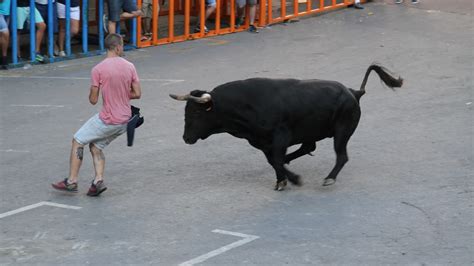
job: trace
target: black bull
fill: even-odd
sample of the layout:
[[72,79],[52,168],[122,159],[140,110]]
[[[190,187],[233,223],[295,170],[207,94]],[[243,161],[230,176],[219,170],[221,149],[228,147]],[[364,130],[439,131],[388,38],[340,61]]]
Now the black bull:
[[[283,190],[288,180],[295,185],[301,185],[300,177],[287,169],[284,165],[299,157],[310,153],[316,149],[316,142],[325,138],[334,138],[334,147],[336,154],[336,164],[325,180],[324,185],[330,185],[334,183],[338,174],[348,159],[346,148],[349,140],[358,125],[361,113],[358,99],[365,93],[365,86],[369,75],[373,69],[385,84],[391,88],[402,86],[403,81],[400,77],[396,77],[383,67],[377,64],[372,64],[367,70],[359,91],[348,88],[336,81],[256,78],[230,82],[219,86],[210,92],[195,90],[184,96],[170,95],[174,99],[187,101],[185,109],[185,128],[183,138],[186,143],[193,144],[199,139],[205,139],[211,135],[219,133],[228,133],[236,137],[246,139],[254,147],[263,151],[268,161],[275,170],[277,179],[275,190]],[[288,146],[301,144],[300,148],[290,154],[286,154]]]

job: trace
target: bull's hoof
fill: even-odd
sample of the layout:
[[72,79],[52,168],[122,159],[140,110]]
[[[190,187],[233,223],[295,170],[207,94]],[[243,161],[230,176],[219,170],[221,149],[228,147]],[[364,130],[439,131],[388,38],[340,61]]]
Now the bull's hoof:
[[328,186],[333,185],[336,181],[335,179],[329,178],[327,179],[325,179],[323,185],[324,186]]
[[288,176],[288,180],[294,185],[298,186],[302,186],[303,185],[302,178],[298,175],[291,175],[293,176]]
[[283,191],[284,189],[287,185],[287,180],[283,180],[283,181],[278,182],[278,180],[275,186],[275,190],[278,191]]

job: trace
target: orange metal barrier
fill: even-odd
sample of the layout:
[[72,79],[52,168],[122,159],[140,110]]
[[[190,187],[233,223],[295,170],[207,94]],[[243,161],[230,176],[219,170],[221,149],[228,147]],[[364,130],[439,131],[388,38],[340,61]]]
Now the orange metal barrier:
[[[160,6],[162,0],[152,0],[152,11],[151,27],[152,35],[150,40],[142,40],[142,32],[143,26],[141,18],[137,20],[137,47],[145,47],[196,39],[213,36],[227,34],[246,30],[249,26],[248,5],[246,9],[245,24],[239,28],[235,28],[236,8],[235,0],[216,0],[216,9],[213,15],[208,21],[207,26],[210,26],[209,32],[205,34],[204,27],[200,27],[200,32],[194,32],[196,24],[204,25],[205,15],[205,0],[167,0],[166,6]],[[312,14],[324,12],[345,7],[354,3],[354,0],[259,0],[258,9],[256,15],[255,24],[261,27],[271,24],[282,22],[299,17]],[[139,10],[142,6],[142,0],[136,0]]]

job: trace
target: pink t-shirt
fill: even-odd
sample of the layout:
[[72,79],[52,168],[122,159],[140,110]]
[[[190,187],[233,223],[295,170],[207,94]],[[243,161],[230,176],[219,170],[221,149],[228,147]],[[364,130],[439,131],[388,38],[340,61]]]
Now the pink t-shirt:
[[103,106],[99,114],[100,119],[106,124],[114,124],[114,125],[127,123],[131,116],[130,95],[132,82],[138,82],[139,80],[136,70],[133,64],[120,57],[113,57],[111,58],[106,58],[92,69],[91,78],[91,85],[99,87],[102,95],[103,102]]

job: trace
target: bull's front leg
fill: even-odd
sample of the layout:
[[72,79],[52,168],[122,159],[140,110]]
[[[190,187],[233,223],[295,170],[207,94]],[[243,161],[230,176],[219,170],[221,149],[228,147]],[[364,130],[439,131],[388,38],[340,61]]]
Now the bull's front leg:
[[280,191],[284,190],[287,184],[287,179],[294,184],[300,185],[301,183],[299,176],[287,170],[284,166],[287,148],[289,144],[290,140],[290,135],[288,131],[284,130],[279,130],[281,131],[275,132],[272,143],[271,148],[264,152],[266,156],[269,163],[271,164],[275,171],[277,180],[275,186],[275,190]]

